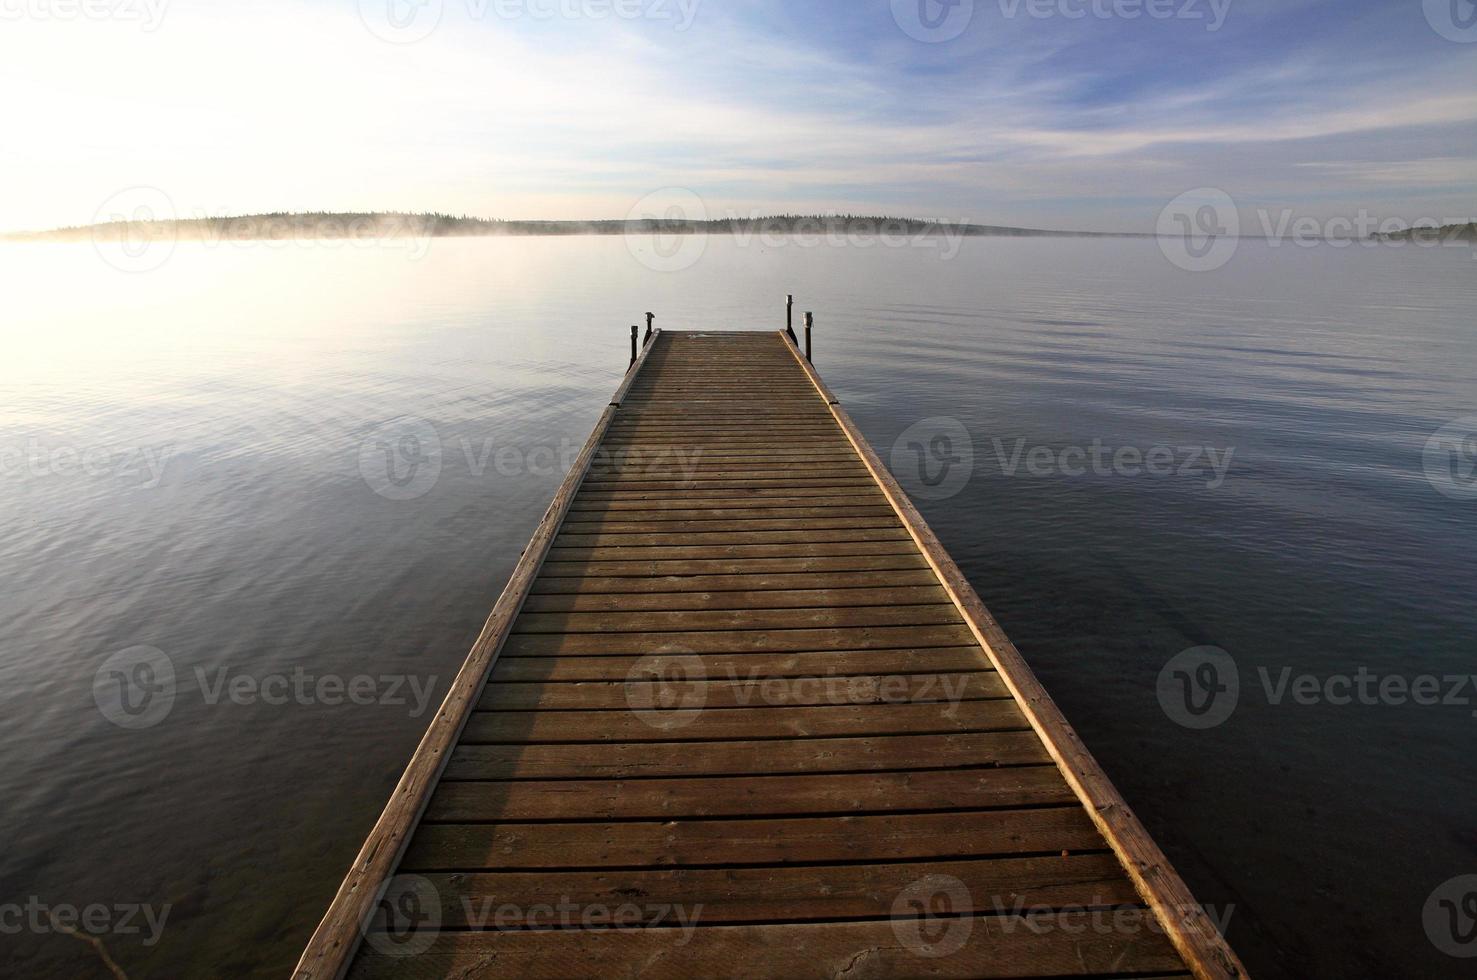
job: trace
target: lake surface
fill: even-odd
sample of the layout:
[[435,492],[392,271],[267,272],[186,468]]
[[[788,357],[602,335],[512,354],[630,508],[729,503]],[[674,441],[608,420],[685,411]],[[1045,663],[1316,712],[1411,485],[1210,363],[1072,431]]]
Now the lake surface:
[[[712,239],[692,266],[669,273],[637,260],[622,238],[439,240],[417,248],[183,244],[156,270],[121,273],[87,245],[1,247],[0,500],[0,743],[0,903],[106,908],[106,948],[132,976],[282,977],[291,967],[380,809],[563,474],[558,463],[582,443],[627,366],[630,325],[651,309],[665,328],[778,329],[786,291],[817,315],[815,364],[885,459],[891,459],[930,523],[1200,899],[1230,917],[1230,938],[1257,977],[1470,977],[1471,963],[1439,951],[1440,919],[1424,915],[1443,883],[1477,871],[1477,688],[1455,704],[1358,697],[1358,672],[1403,683],[1477,672],[1477,494],[1471,469],[1477,411],[1477,266],[1469,249],[1310,248],[1245,241],[1224,269],[1192,274],[1170,263],[1154,240],[969,239],[951,260],[932,248],[806,247]],[[107,975],[91,946],[47,928],[6,936],[0,972],[29,977]],[[386,484],[376,441],[419,419],[432,426],[440,467],[431,485]],[[964,430],[960,467],[936,486],[920,483],[909,445]],[[172,702],[124,703],[111,694],[119,675],[161,686],[173,670]],[[318,679],[368,677],[355,700]],[[1240,697],[1205,700],[1234,675]],[[1221,683],[1190,690],[1208,664]]]

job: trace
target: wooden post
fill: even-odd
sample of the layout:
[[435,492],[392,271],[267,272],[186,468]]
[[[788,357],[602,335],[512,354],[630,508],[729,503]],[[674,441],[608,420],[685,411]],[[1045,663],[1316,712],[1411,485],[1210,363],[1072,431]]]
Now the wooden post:
[[638,357],[639,348],[638,343],[638,336],[639,328],[636,324],[631,326],[631,364],[634,365]]
[[786,314],[786,332],[791,342],[798,346],[798,340],[793,328],[793,311],[794,299],[793,294],[787,295]]
[[643,347],[650,342],[653,336],[653,331],[654,313],[646,312],[646,331],[642,343]]
[[804,318],[805,344],[805,352],[806,360],[813,363],[812,354],[812,338],[813,316],[813,312],[806,312]]

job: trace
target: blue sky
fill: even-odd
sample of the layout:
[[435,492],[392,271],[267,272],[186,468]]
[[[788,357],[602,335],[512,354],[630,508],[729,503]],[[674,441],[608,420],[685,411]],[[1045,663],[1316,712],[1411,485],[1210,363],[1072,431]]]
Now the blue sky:
[[798,210],[883,212],[1056,228],[1149,230],[1167,201],[1195,187],[1222,188],[1244,208],[1289,208],[1321,219],[1366,210],[1381,218],[1472,218],[1477,204],[1477,8],[1467,0],[1020,0],[832,0],[813,2],[686,0],[106,0],[111,17],[66,16],[65,0],[0,0],[0,80],[13,95],[0,104],[0,228],[92,221],[120,191],[157,188],[182,216],[288,209],[431,209],[503,217],[624,217],[650,194],[689,189],[711,215]]

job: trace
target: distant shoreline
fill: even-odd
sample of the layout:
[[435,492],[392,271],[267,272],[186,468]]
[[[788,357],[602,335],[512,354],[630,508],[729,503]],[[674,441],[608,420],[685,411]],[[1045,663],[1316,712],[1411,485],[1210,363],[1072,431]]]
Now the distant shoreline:
[[2,233],[0,240],[36,242],[109,241],[147,239],[259,241],[303,237],[330,239],[357,239],[447,237],[622,235],[626,234],[831,235],[870,237],[937,235],[952,237],[1155,237],[1150,233],[1070,231],[962,223],[884,216],[832,215],[779,215],[694,221],[683,219],[580,220],[498,220],[430,213],[386,212],[285,212],[236,216],[150,221],[118,221],[45,230]]
[[[507,220],[408,212],[283,212],[233,216],[159,220],[117,221],[44,230],[0,233],[0,242],[145,242],[172,241],[235,242],[325,240],[368,241],[394,239],[648,235],[696,235],[825,237],[869,240],[984,237],[1078,238],[1141,238],[1180,237],[1152,232],[1055,230],[884,216],[840,215],[776,215],[695,220],[681,219]],[[1441,226],[1421,225],[1396,231],[1318,239],[1333,242],[1464,244],[1477,242],[1477,224],[1452,224]],[[1225,234],[1216,237],[1272,241],[1297,240],[1296,236]]]

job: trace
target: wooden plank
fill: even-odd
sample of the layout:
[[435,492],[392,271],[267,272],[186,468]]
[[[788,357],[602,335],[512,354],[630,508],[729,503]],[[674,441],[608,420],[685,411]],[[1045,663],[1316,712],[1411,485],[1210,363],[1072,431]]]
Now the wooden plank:
[[722,437],[734,435],[775,435],[777,443],[787,436],[802,434],[834,436],[834,422],[819,412],[810,417],[767,420],[751,419],[746,415],[745,420],[736,420],[730,415],[725,421],[699,420],[660,420],[649,418],[643,413],[638,417],[628,418],[611,426],[610,435],[614,437],[628,437],[635,434],[652,433],[694,436],[705,442],[712,436]]
[[[622,425],[645,424],[669,424],[677,426],[689,426],[710,423],[727,426],[740,425],[734,421],[731,400],[706,411],[690,408],[665,408],[663,401],[640,407],[628,398],[625,404],[638,417],[620,420]],[[801,410],[766,408],[761,405],[745,406],[743,418],[752,422],[779,423],[824,421],[829,424],[832,420],[821,407]]]
[[440,783],[423,817],[430,822],[486,822],[490,814],[498,821],[653,819],[712,817],[744,817],[967,810],[1057,805],[1077,799],[1054,766],[1042,766],[948,772],[926,771],[867,774],[785,775],[758,777],[693,777],[631,780],[565,780],[494,783],[482,782]]
[[766,517],[762,511],[751,511],[747,518],[727,520],[713,519],[681,520],[666,519],[659,513],[645,519],[600,519],[567,522],[563,528],[571,535],[622,535],[715,533],[729,531],[794,531],[817,530],[899,528],[891,515],[840,517],[815,516],[802,519],[789,519],[782,517]]
[[1012,700],[986,700],[952,703],[919,703],[793,707],[735,708],[694,713],[678,712],[666,717],[624,710],[541,712],[476,712],[468,722],[460,744],[515,744],[659,742],[723,740],[762,740],[797,737],[820,738],[905,734],[1022,730],[1030,726]]
[[662,578],[674,576],[719,576],[912,570],[928,567],[925,559],[917,553],[874,556],[834,556],[787,558],[728,558],[724,559],[617,561],[563,560],[546,562],[543,571],[544,577],[619,577],[648,576]]
[[[977,647],[946,647],[920,650],[823,651],[773,654],[726,654],[690,655],[681,659],[704,678],[733,680],[797,677],[986,672],[994,672]],[[501,659],[492,674],[491,681],[546,682],[626,681],[637,669],[650,664],[650,657],[565,657]]]
[[647,491],[640,493],[580,494],[570,512],[581,515],[585,513],[619,515],[629,511],[647,512],[667,520],[683,520],[671,514],[697,515],[720,514],[736,511],[745,514],[763,514],[774,511],[801,511],[801,514],[784,514],[779,517],[806,517],[809,513],[824,517],[839,510],[859,509],[869,515],[884,507],[890,516],[895,513],[881,493],[850,493],[846,496],[806,496],[802,494],[744,494],[728,497],[711,497],[701,500],[677,500]]
[[427,825],[417,833],[400,865],[401,872],[619,867],[672,867],[760,865],[829,862],[877,862],[978,855],[1036,854],[1097,851],[1103,847],[1102,837],[1080,806],[1023,810],[751,820],[676,820],[665,822]]
[[[896,901],[921,879],[945,878],[962,883],[952,914],[987,914],[1015,908],[1110,908],[1138,903],[1136,893],[1112,854],[1072,854],[988,859],[831,866],[823,870],[804,866],[741,867],[720,869],[655,869],[576,871],[430,873],[425,876],[439,904],[439,922],[447,929],[527,928],[540,926],[539,913],[531,913],[526,897],[543,894],[578,907],[622,904],[632,897],[677,895],[700,915],[705,928],[721,924],[886,918]],[[516,910],[496,920],[492,912],[507,902]],[[816,888],[817,874],[824,874],[825,889]],[[369,928],[384,931],[383,919]]]
[[556,546],[590,548],[613,547],[665,547],[714,545],[723,546],[742,544],[799,544],[884,541],[911,541],[902,526],[885,526],[880,528],[859,528],[780,530],[673,531],[648,529],[644,532],[611,532],[585,533],[564,529],[556,539]]
[[914,605],[947,603],[949,597],[936,585],[866,588],[770,590],[753,590],[718,592],[699,590],[663,593],[647,591],[635,594],[593,593],[583,590],[577,594],[549,595],[531,595],[524,605],[525,612],[584,612],[769,609],[788,608],[842,608],[852,606],[884,606],[894,604]]
[[513,633],[521,634],[639,633],[744,630],[785,630],[887,626],[949,625],[959,623],[958,611],[950,604],[845,607],[709,609],[671,611],[523,613],[514,624]]
[[[634,435],[628,438],[612,438],[603,444],[609,452],[630,452],[635,449],[644,452],[656,452],[661,449],[670,452],[694,453],[708,449],[740,449],[750,453],[770,449],[777,439],[734,436],[721,438],[673,437],[666,435]],[[839,443],[834,435],[784,435],[783,440],[788,446],[801,446],[813,450],[828,450],[845,449],[847,443]],[[868,490],[873,490],[870,484],[866,484]]]
[[587,745],[457,745],[442,776],[444,782],[564,779],[630,779],[679,776],[771,775],[780,773],[885,772],[994,765],[1005,766],[1050,764],[1050,759],[1033,732],[1021,732],[883,736],[856,738],[709,742],[665,745],[631,744],[610,746],[595,754]]
[[532,593],[539,596],[576,594],[588,596],[611,593],[628,595],[649,592],[670,593],[684,587],[700,592],[745,592],[801,590],[827,590],[839,592],[855,589],[891,587],[937,587],[937,579],[931,570],[901,568],[884,571],[818,571],[806,573],[761,573],[722,575],[615,576],[583,576],[572,578],[541,575],[535,582]]
[[620,546],[585,547],[551,547],[548,558],[552,561],[699,560],[709,560],[727,558],[781,558],[901,555],[916,555],[916,547],[908,540],[845,542],[809,544],[798,543],[780,544],[671,546],[624,547]]
[[1022,978],[1102,975],[1124,980],[1140,975],[1164,978],[1183,966],[1166,937],[1148,929],[1105,931],[1093,928],[1093,913],[1085,911],[1053,915],[1050,929],[1038,931],[1019,918],[939,919],[930,924],[906,920],[875,922],[586,930],[573,935],[559,931],[485,931],[442,934],[414,957],[369,948],[355,969],[355,980],[455,977],[459,980],[505,980],[509,977],[555,980],[581,976],[678,980],[733,978],[737,980],[817,980],[930,977],[934,980],[1012,980]]
[[800,477],[775,474],[767,477],[752,477],[741,476],[726,478],[689,480],[685,479],[642,479],[607,481],[597,480],[587,481],[586,490],[594,495],[603,492],[621,493],[642,491],[674,493],[705,490],[744,491],[756,489],[851,488],[873,489],[871,480],[865,476],[830,476]]
[[857,471],[850,463],[837,459],[815,458],[798,459],[794,457],[755,459],[724,457],[710,460],[677,459],[661,460],[616,460],[599,468],[592,468],[588,475],[589,479],[604,481],[645,478],[653,476],[667,478],[677,475],[706,478],[738,472],[750,473],[762,469],[768,474],[803,472],[812,475],[844,472],[854,475]]
[[639,467],[623,470],[609,470],[589,475],[585,483],[591,491],[606,489],[694,489],[710,487],[767,485],[771,484],[788,485],[802,478],[806,485],[823,485],[870,484],[870,478],[864,469],[843,465],[765,465],[757,462],[751,465],[735,464],[724,467],[707,469],[676,464],[659,468]]
[[792,459],[803,462],[813,459],[856,459],[855,451],[844,440],[838,442],[835,449],[817,449],[809,447],[786,445],[782,443],[759,450],[741,448],[727,448],[705,445],[699,446],[695,452],[676,453],[674,449],[665,447],[647,453],[637,449],[617,449],[603,444],[596,458],[613,462],[624,459],[658,459],[686,461],[696,459],[701,462],[719,463],[729,459]]
[[912,649],[937,646],[955,646],[969,642],[969,628],[962,624],[941,626],[882,626],[851,628],[597,634],[520,634],[509,637],[503,656],[605,655],[646,655],[757,652],[788,652],[854,649]]
[[827,501],[844,501],[849,507],[857,504],[856,498],[869,501],[885,499],[874,486],[816,487],[785,486],[781,487],[762,487],[688,490],[679,495],[661,491],[611,490],[596,491],[586,489],[580,493],[581,506],[635,502],[676,505],[684,509],[707,506],[709,501],[725,501],[724,506],[731,506],[728,501],[742,501],[748,506],[796,506],[790,501],[798,501],[800,506],[816,506],[815,497]]
[[[812,705],[954,703],[967,700],[1006,699],[1010,693],[993,671],[953,674],[818,676],[772,685],[756,678],[701,680],[645,680],[640,672],[621,682],[543,683],[490,683],[478,701],[478,711],[646,710],[654,700],[676,698],[694,706],[688,711],[754,707],[795,707]],[[672,670],[673,659],[664,660],[648,658],[639,670]]]

